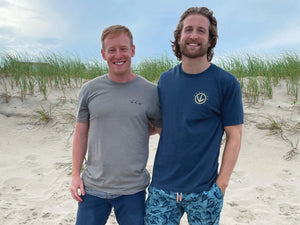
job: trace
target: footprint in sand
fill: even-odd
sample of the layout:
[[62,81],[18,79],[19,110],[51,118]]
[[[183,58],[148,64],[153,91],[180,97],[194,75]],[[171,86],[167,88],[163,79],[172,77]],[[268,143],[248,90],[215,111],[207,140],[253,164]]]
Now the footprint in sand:
[[240,205],[236,202],[232,201],[233,202],[227,202],[228,205],[232,207],[236,207]]
[[33,155],[28,155],[23,158],[26,160],[21,161],[20,165],[26,167],[34,167],[38,165],[37,159],[38,159],[37,155],[35,155],[31,154]]
[[234,209],[234,214],[235,214],[234,218],[238,225],[239,224],[245,223],[247,224],[255,220],[256,220],[255,215],[254,213],[253,213],[249,210],[245,208],[241,208],[237,202],[231,201],[232,202],[227,202],[228,205]]
[[285,192],[285,187],[283,185],[276,183],[273,184],[274,189],[282,193],[284,190]]
[[243,171],[233,171],[231,179],[235,182],[240,183],[242,183],[245,179],[245,174],[247,174]]
[[295,181],[295,177],[292,171],[291,171],[287,169],[283,169],[279,175],[278,175],[282,180],[290,182],[294,182]]
[[243,208],[238,210],[238,214],[239,215],[235,216],[235,221],[239,223],[237,224],[245,223],[249,223],[255,220],[255,218],[254,213],[253,213],[247,209]]
[[300,215],[300,207],[298,206],[292,205],[285,203],[281,203],[283,204],[279,204],[279,209],[280,213],[279,214],[285,217],[286,217],[287,220],[291,220],[298,221],[299,223]]
[[29,181],[27,179],[19,177],[14,177],[16,178],[11,178],[4,181],[3,183],[3,187],[2,189],[4,194],[6,193],[10,193],[11,191],[15,192],[19,192],[22,191],[24,184],[27,184]]
[[255,189],[257,193],[257,199],[269,204],[273,202],[276,198],[276,196],[278,192],[274,188],[270,187],[256,187]]

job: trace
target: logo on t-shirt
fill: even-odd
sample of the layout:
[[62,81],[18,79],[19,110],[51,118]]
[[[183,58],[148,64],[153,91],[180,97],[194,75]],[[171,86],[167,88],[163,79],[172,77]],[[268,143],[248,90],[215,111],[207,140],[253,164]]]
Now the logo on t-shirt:
[[207,96],[204,92],[200,92],[196,94],[194,98],[194,100],[196,104],[204,104],[207,100]]
[[130,99],[130,101],[129,99],[130,103],[139,105],[143,105],[142,104],[139,100]]

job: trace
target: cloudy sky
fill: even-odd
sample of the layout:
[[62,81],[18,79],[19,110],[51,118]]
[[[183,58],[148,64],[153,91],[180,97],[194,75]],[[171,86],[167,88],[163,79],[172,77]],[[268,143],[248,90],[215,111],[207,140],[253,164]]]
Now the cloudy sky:
[[48,52],[79,56],[82,60],[97,59],[102,59],[100,52],[101,47],[100,36],[103,29],[109,25],[120,24],[129,27],[133,34],[136,47],[136,55],[133,61],[138,61],[145,58],[159,57],[165,54],[175,58],[172,53],[170,43],[173,38],[173,32],[182,13],[191,6],[205,6],[213,10],[218,21],[219,39],[215,51],[215,56],[221,56],[247,54],[256,54],[260,55],[279,54],[288,51],[300,52],[300,0],[251,0],[247,1],[237,0],[150,0],[146,1],[136,0],[26,0],[0,0],[0,52],[16,52],[29,54],[44,54]]

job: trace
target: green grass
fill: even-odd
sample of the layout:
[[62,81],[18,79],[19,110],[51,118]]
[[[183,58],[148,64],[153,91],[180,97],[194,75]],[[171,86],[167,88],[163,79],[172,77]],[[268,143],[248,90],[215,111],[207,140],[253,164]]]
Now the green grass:
[[[73,55],[67,57],[57,54],[52,54],[34,57],[27,54],[13,54],[4,52],[0,54],[0,95],[5,97],[6,101],[9,101],[11,95],[10,90],[15,88],[19,91],[21,100],[25,100],[26,96],[38,91],[47,99],[50,88],[57,88],[63,90],[67,88],[79,87],[86,81],[107,73],[108,69],[106,62],[102,60],[92,59],[87,62],[82,62],[77,56]],[[242,88],[243,96],[249,101],[254,103],[267,98],[272,98],[273,94],[273,87],[277,85],[280,80],[285,80],[287,93],[293,98],[292,102],[294,105],[298,101],[299,95],[300,59],[299,54],[295,53],[285,53],[276,57],[263,57],[255,55],[247,55],[229,56],[214,63],[236,76],[240,83]],[[168,70],[179,63],[167,55],[160,56],[162,57],[144,59],[138,64],[132,66],[133,72],[141,75],[152,82],[157,82],[161,73]]]
[[137,65],[133,68],[133,72],[134,72],[141,75],[147,79],[153,82],[157,82],[160,75],[164,72],[170,69],[175,66],[178,63],[166,55],[156,58],[148,58],[143,60]]
[[41,109],[35,111],[34,115],[33,116],[33,120],[34,118],[37,122],[38,123],[45,123],[45,124],[49,122],[53,119],[53,106],[51,105],[47,108],[46,108],[43,106],[41,106]]
[[236,76],[240,82],[244,96],[250,101],[255,103],[264,98],[272,98],[273,92],[273,87],[277,85],[280,80],[286,80],[287,94],[294,98],[294,104],[298,101],[299,95],[300,62],[300,56],[296,53],[287,53],[274,57],[261,57],[253,55],[237,56],[229,57],[223,60],[218,65]]

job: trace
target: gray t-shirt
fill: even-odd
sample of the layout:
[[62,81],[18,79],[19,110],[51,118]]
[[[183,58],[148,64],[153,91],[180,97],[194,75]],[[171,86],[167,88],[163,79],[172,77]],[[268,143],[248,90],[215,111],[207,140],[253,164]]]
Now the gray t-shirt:
[[88,157],[86,163],[86,168],[82,174],[84,185],[94,190],[108,193],[126,195],[133,194],[143,190],[149,185],[150,177],[149,173],[145,168],[148,160],[149,128],[148,122],[151,121],[154,126],[161,127],[161,116],[157,90],[157,86],[138,75],[132,81],[125,83],[118,83],[111,80],[107,74],[96,78],[84,84],[79,93],[79,106],[77,118],[77,122],[89,122],[88,151]]

